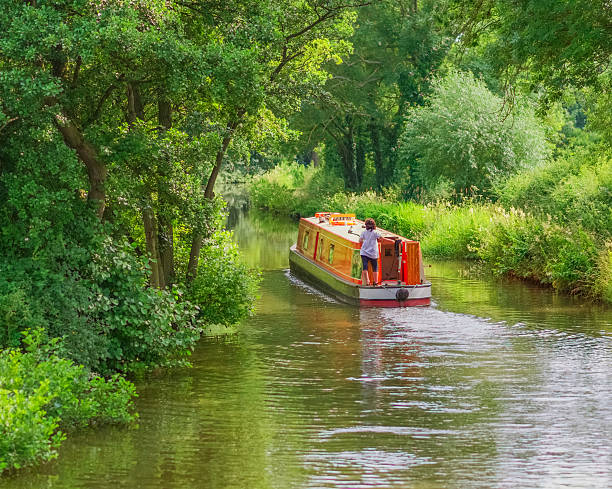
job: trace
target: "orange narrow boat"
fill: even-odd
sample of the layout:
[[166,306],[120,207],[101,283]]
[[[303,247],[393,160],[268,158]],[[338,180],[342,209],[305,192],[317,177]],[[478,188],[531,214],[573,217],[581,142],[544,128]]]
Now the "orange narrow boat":
[[292,273],[315,285],[343,301],[364,306],[388,307],[423,306],[429,305],[431,300],[431,283],[425,280],[421,251],[419,242],[410,240],[379,228],[376,229],[383,238],[379,243],[379,254],[378,267],[380,275],[381,285],[377,286],[363,285],[361,280],[362,268],[359,237],[366,225],[352,214],[327,213],[321,212],[312,217],[300,219],[297,243],[290,248],[289,262]]

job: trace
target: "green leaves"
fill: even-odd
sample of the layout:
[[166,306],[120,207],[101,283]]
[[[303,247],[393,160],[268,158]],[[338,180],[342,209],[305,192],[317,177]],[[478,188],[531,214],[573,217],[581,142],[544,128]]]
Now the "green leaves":
[[0,352],[0,473],[7,469],[15,469],[57,457],[57,449],[66,436],[58,427],[66,429],[98,423],[129,423],[137,417],[132,411],[132,399],[136,395],[133,384],[116,375],[107,380],[97,376],[90,376],[83,367],[57,355],[60,345],[56,339],[45,343],[42,329],[25,332],[26,351],[6,350]]
[[517,106],[512,114],[503,115],[503,101],[489,92],[484,83],[465,73],[451,72],[448,76],[436,82],[429,106],[411,108],[407,114],[404,131],[400,139],[400,164],[409,171],[412,188],[421,187],[432,189],[443,179],[450,181],[456,193],[466,195],[487,193],[495,181],[522,168],[529,168],[544,160],[548,152],[543,129],[535,117],[533,110],[527,104]]
[[229,231],[215,233],[203,246],[201,259],[197,277],[192,283],[188,291],[188,298],[200,307],[199,317],[209,324],[233,325],[253,312],[257,289],[260,279],[259,271],[250,270],[241,259],[238,248]]

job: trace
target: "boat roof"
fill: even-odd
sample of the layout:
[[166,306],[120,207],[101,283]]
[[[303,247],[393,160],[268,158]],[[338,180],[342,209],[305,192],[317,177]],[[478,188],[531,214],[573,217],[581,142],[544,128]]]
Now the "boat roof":
[[[308,222],[313,225],[324,229],[351,242],[359,243],[359,238],[361,234],[365,229],[365,223],[358,219],[353,218],[354,224],[335,225],[331,224],[330,220],[324,217],[309,217],[301,219]],[[398,238],[407,241],[413,241],[394,233],[390,232],[384,229],[377,227],[376,230],[382,237],[394,240]]]

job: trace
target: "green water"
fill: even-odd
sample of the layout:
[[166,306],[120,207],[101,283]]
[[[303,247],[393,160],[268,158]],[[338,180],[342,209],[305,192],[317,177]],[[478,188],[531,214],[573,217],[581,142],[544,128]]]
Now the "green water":
[[194,368],[160,373],[138,383],[139,426],[92,430],[69,436],[56,461],[0,481],[1,488],[200,488],[204,489],[365,488],[612,488],[612,309],[588,304],[522,283],[484,278],[464,264],[433,263],[426,270],[433,284],[435,307],[395,309],[360,309],[337,303],[297,280],[287,272],[287,249],[295,238],[296,224],[239,218],[234,229],[249,262],[265,269],[258,312],[232,337],[203,340],[193,358]]

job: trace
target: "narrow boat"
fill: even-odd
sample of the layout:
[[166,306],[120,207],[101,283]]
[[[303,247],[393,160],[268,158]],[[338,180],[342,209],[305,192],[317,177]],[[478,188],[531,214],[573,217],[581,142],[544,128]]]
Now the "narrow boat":
[[360,235],[365,229],[365,223],[356,219],[354,214],[321,212],[312,217],[300,218],[297,242],[290,249],[289,258],[291,272],[344,302],[365,306],[387,307],[424,306],[430,305],[431,297],[431,283],[426,281],[419,242],[402,237],[380,228],[375,229],[382,237],[378,244],[379,248],[378,268],[381,285],[371,286],[362,284],[362,261],[360,255]]

